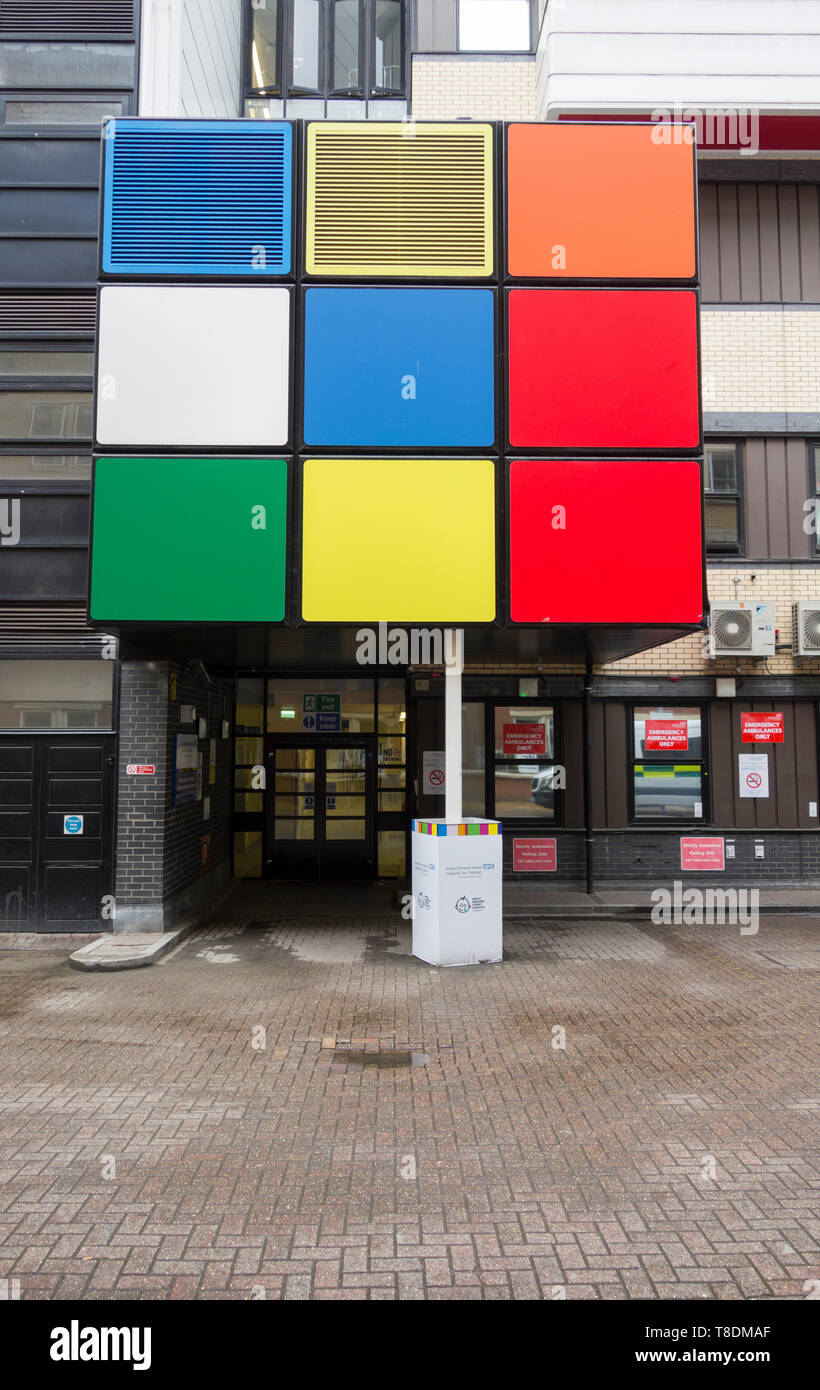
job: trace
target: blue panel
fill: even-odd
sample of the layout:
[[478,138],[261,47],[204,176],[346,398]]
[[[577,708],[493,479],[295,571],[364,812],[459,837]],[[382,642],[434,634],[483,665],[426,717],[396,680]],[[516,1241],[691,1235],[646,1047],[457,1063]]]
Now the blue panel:
[[495,440],[494,377],[494,298],[487,289],[403,288],[315,288],[306,290],[305,398],[304,439],[309,447],[489,447]]
[[107,122],[104,132],[104,163],[102,269],[107,274],[271,277],[289,274],[291,263],[292,172],[292,127],[284,122],[148,120],[115,120]]

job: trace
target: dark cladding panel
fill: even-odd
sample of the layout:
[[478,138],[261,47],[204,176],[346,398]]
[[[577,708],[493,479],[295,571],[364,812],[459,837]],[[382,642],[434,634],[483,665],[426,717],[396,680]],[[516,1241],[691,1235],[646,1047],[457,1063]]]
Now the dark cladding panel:
[[606,756],[606,827],[611,828],[620,828],[628,825],[628,798],[627,777],[631,774],[632,750],[628,743],[632,732],[627,730],[626,707],[621,701],[607,701],[604,706],[604,717]]
[[453,53],[457,51],[457,0],[417,0],[416,9],[416,33],[414,39],[414,50],[421,53]]
[[708,745],[711,765],[710,788],[711,805],[710,810],[711,824],[717,827],[732,827],[735,822],[735,806],[734,771],[736,760],[732,744],[732,722],[733,704],[726,700],[709,701],[708,712]]
[[804,504],[810,493],[807,446],[804,439],[752,438],[743,442],[742,461],[745,554],[753,560],[812,560],[811,537],[804,530],[806,515]]
[[704,303],[816,303],[820,298],[820,186],[816,183],[724,183],[716,184],[702,183],[699,190],[701,271]]
[[564,795],[564,827],[569,828],[582,828],[584,824],[583,781],[583,760],[584,756],[583,733],[583,701],[568,699],[563,704],[563,762],[566,769],[566,789]]

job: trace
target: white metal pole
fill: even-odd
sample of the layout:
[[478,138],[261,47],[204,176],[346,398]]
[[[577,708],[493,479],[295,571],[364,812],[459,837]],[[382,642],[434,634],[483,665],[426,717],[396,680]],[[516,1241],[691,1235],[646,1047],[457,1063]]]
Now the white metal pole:
[[462,705],[463,629],[445,629],[444,636],[445,680],[445,818],[448,823],[460,821],[462,817]]

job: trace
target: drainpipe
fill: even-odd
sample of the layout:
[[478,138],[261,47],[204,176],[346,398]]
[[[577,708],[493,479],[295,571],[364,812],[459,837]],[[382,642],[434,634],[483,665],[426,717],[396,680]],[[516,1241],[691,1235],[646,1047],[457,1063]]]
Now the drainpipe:
[[592,659],[587,653],[584,689],[583,717],[584,767],[584,816],[585,838],[586,893],[591,895],[594,890],[592,808]]

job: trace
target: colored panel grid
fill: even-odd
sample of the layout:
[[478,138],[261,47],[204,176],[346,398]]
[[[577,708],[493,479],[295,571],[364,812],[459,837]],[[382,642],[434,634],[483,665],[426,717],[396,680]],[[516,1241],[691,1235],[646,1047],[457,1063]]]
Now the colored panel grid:
[[292,174],[292,127],[284,122],[145,120],[111,120],[106,124],[104,146],[102,269],[107,274],[242,276],[253,278],[286,275],[291,269]]
[[701,470],[698,460],[527,460],[510,463],[510,617],[518,623],[699,623],[702,617],[703,601],[701,522]]
[[490,447],[495,439],[494,382],[494,294],[488,289],[402,288],[314,288],[306,290],[305,407],[304,436],[308,446]]
[[285,616],[287,509],[287,465],[284,460],[264,458],[108,457],[95,460],[94,471],[90,614],[93,621],[280,622]]
[[538,125],[511,125],[508,130],[507,173],[508,267],[511,276],[585,279],[694,279],[696,275],[695,151],[684,126],[555,123]]
[[461,623],[493,621],[495,614],[495,528],[494,467],[491,459],[382,458],[376,459],[306,459],[303,472],[302,615],[307,622],[418,622]]
[[113,285],[103,286],[100,297],[96,438],[103,447],[210,448],[278,448],[288,441],[290,410],[290,289],[278,286]]
[[445,837],[499,835],[501,822],[482,821],[449,823],[422,821],[413,819],[411,826],[412,832],[438,837]]
[[596,450],[696,450],[700,440],[697,295],[691,290],[517,289],[509,292],[509,435],[513,448]]
[[493,132],[488,124],[322,121],[307,125],[306,268],[309,275],[375,277],[486,277],[493,273]]

